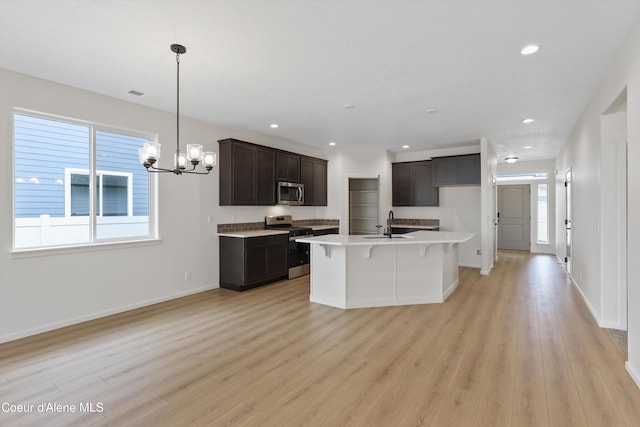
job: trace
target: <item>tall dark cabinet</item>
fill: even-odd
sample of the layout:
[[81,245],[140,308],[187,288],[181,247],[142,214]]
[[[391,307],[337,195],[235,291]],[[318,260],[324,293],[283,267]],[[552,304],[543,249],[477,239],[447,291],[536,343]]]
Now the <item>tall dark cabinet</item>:
[[438,206],[438,191],[433,182],[433,161],[429,160],[421,161],[394,163],[392,165],[392,206]]
[[304,184],[305,194],[305,206],[327,206],[327,161],[320,159],[303,156],[301,156],[300,164],[301,168],[301,183]]
[[276,157],[275,150],[233,139],[219,140],[220,188],[219,198],[220,205],[275,205]]

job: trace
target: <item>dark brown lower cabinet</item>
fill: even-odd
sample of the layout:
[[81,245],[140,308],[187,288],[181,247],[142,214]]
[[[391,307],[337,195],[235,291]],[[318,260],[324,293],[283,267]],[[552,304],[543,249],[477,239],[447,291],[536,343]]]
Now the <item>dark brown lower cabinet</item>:
[[288,249],[289,241],[288,234],[245,238],[219,236],[220,286],[227,289],[242,291],[249,289],[288,277]]

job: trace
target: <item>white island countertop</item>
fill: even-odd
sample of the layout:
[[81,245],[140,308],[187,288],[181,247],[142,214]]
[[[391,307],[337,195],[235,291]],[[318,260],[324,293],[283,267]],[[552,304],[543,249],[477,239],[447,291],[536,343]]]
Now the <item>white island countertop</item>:
[[401,234],[394,234],[392,238],[381,235],[350,235],[336,234],[312,237],[308,237],[296,239],[297,242],[338,246],[353,246],[360,245],[364,246],[371,245],[395,245],[418,244],[433,244],[462,243],[472,238],[476,234],[471,232],[426,231],[416,231],[411,233]]
[[458,287],[458,244],[471,239],[475,233],[467,232],[417,231],[411,233],[395,235],[391,238],[381,235],[332,235],[298,238],[297,242],[310,243],[311,252],[310,301],[343,309],[414,304],[442,303]]

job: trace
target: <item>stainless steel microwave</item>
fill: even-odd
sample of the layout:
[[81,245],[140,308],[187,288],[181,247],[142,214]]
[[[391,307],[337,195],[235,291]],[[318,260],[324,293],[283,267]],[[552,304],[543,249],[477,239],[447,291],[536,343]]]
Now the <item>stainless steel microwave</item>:
[[283,182],[277,182],[277,205],[304,205],[304,184],[299,183]]

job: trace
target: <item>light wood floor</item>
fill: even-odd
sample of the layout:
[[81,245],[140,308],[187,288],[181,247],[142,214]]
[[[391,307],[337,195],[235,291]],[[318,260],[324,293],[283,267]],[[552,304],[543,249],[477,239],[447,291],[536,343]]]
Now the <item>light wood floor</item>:
[[480,276],[476,269],[460,269],[460,286],[444,304],[369,309],[341,310],[308,302],[308,278],[285,281],[241,294],[220,289],[10,343],[0,345],[0,402],[26,405],[51,402],[66,405],[87,402],[104,405],[101,413],[32,413],[20,415],[0,413],[0,426],[20,425],[281,426],[588,426],[640,426],[640,391],[624,371],[625,356],[605,330],[599,329],[555,257],[503,252],[491,276]]

